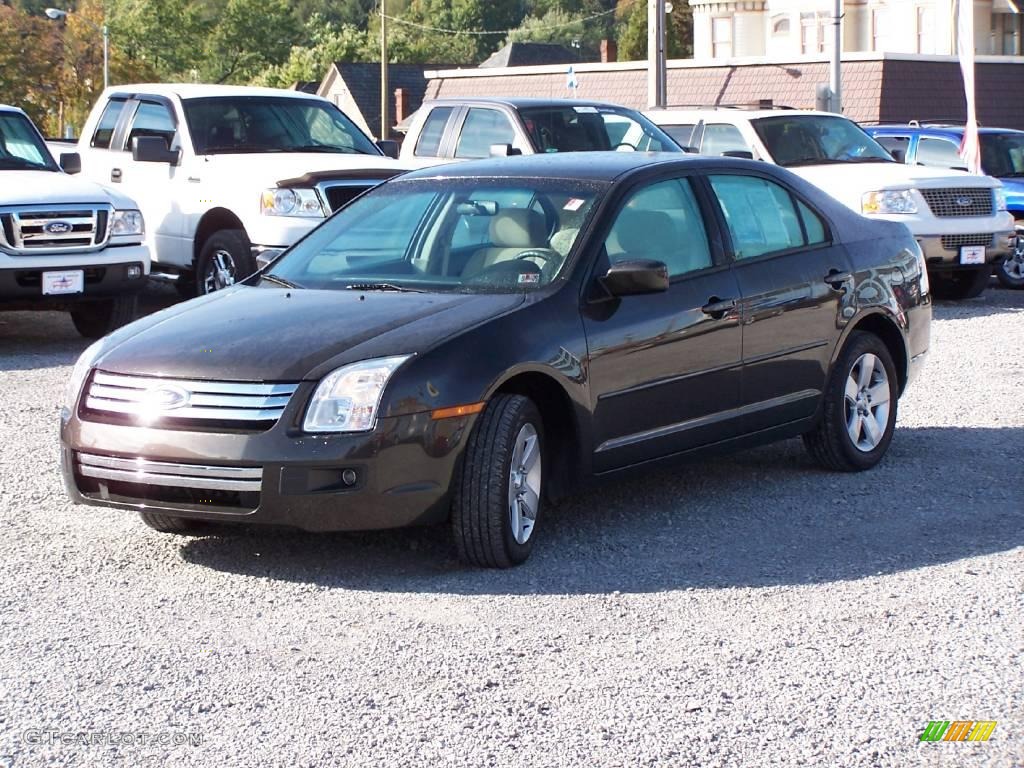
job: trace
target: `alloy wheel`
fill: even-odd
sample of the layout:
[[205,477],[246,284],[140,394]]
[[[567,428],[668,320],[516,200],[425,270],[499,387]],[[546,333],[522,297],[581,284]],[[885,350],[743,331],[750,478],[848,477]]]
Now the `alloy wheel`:
[[867,453],[875,449],[882,440],[888,426],[891,392],[889,377],[881,359],[873,353],[865,353],[856,360],[847,378],[845,388],[845,405],[847,432],[854,446],[860,451]]
[[508,503],[511,531],[517,543],[526,544],[533,532],[540,501],[542,473],[541,448],[537,430],[531,423],[525,423],[516,436],[510,467],[508,489]]
[[208,293],[229,287],[235,283],[236,273],[236,265],[231,253],[224,249],[218,249],[212,255],[208,262],[204,276],[204,284],[205,292]]
[[1015,240],[1015,245],[1013,250],[1007,257],[1001,266],[1002,271],[1014,282],[1020,281],[1024,281],[1024,234],[1019,233]]

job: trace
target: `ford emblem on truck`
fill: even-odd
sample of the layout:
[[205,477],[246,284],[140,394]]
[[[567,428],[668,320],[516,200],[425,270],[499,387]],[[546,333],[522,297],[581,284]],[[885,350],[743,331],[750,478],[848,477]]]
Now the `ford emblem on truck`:
[[972,197],[964,196],[958,196],[955,201],[958,206],[963,207],[970,207],[973,203]]
[[65,221],[58,220],[49,222],[42,227],[45,233],[53,235],[64,234],[72,231],[72,225]]

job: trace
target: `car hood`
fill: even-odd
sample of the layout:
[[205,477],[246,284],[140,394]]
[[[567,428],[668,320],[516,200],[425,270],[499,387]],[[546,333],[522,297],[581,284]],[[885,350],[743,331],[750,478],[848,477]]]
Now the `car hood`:
[[117,341],[94,362],[97,368],[115,373],[175,378],[240,381],[295,381],[318,378],[334,368],[350,362],[375,357],[424,352],[442,340],[517,306],[524,300],[521,294],[489,295],[397,293],[269,288],[240,286],[204,297],[142,319],[115,334]]
[[130,198],[80,176],[75,176],[57,171],[48,171],[20,170],[18,171],[3,171],[4,183],[0,185],[0,205],[17,205],[36,204],[51,205],[110,204],[119,209],[134,209],[138,207]]
[[272,186],[283,180],[289,180],[309,174],[343,177],[354,172],[362,175],[369,171],[382,171],[382,179],[408,167],[388,157],[352,154],[298,153],[247,153],[243,154],[219,154],[203,156],[205,176],[228,179],[252,179],[257,175],[264,186]]

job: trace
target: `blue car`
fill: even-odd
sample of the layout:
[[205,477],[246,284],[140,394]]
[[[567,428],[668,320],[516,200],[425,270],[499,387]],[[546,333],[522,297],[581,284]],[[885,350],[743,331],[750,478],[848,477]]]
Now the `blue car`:
[[[1024,289],[1024,131],[1009,129],[983,127],[979,129],[982,158],[982,169],[985,174],[1000,179],[1005,189],[1008,209],[1015,217],[1017,235],[1015,245],[1009,256],[996,267],[995,272],[1000,281],[1008,287]],[[912,165],[921,165],[966,170],[958,151],[964,129],[962,125],[912,122],[906,125],[888,125],[864,126],[865,130],[899,161]]]

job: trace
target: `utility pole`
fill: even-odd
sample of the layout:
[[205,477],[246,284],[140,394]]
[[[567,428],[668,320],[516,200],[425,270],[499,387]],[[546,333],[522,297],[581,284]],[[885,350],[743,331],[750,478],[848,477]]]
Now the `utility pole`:
[[666,106],[666,69],[665,46],[665,25],[666,5],[665,0],[648,0],[648,106],[654,108]]
[[842,23],[842,0],[834,0],[833,29],[834,33],[830,64],[830,111],[840,114],[842,113],[841,80]]
[[380,78],[381,82],[381,119],[380,140],[390,139],[388,79],[387,23],[386,10],[386,0],[380,0],[381,28],[381,38],[380,42],[381,60]]
[[103,66],[104,88],[106,90],[109,86],[109,29],[107,24],[102,25],[103,51]]

